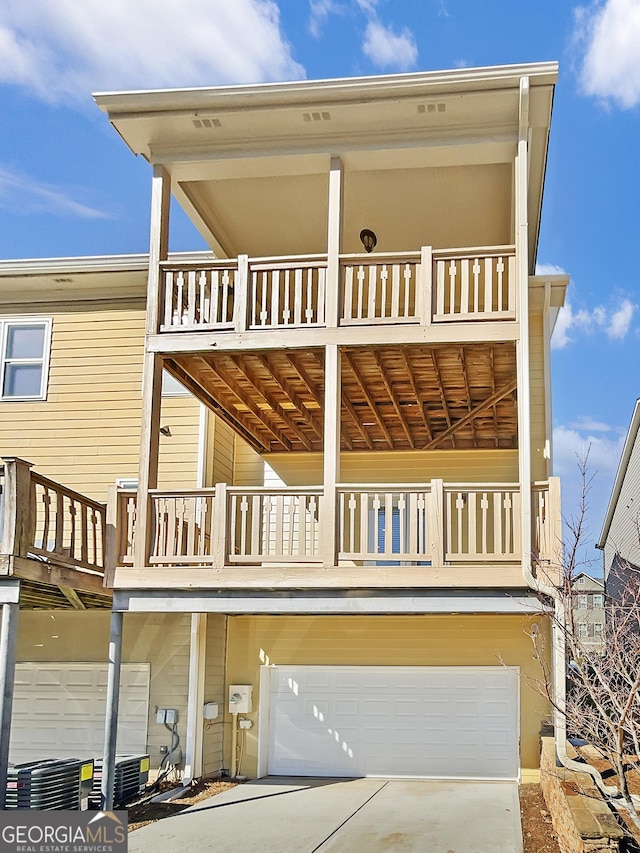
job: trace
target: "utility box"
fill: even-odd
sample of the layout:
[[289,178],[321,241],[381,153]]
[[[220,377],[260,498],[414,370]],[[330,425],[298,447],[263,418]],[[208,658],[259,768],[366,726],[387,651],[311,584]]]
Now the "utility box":
[[229,714],[242,714],[251,713],[252,709],[252,693],[253,687],[250,685],[229,685]]
[[203,716],[204,720],[208,721],[217,719],[219,712],[218,703],[214,702],[209,702],[204,704],[203,711]]

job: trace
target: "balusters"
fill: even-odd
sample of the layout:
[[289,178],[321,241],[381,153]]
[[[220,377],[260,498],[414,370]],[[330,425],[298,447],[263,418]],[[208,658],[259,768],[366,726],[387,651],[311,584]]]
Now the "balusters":
[[495,319],[515,319],[515,256],[506,254],[471,257],[440,257],[435,259],[435,271],[434,280],[436,284],[435,309],[434,320]]

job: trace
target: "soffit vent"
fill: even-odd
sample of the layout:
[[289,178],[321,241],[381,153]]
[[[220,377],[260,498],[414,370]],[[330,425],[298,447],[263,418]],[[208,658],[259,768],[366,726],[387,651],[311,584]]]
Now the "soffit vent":
[[200,119],[193,119],[193,126],[198,129],[207,128],[218,128],[222,126],[222,124],[220,120],[216,118],[204,118]]
[[446,104],[442,102],[438,103],[433,102],[426,104],[419,104],[417,107],[417,114],[433,113],[437,112],[442,113],[446,111]]
[[331,114],[325,110],[321,112],[307,112],[303,113],[303,122],[310,122],[331,121]]

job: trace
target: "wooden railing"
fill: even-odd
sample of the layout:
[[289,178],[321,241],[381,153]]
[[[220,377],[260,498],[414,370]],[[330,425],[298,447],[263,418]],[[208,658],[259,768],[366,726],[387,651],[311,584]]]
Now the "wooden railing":
[[421,274],[420,253],[398,253],[387,255],[365,255],[343,256],[340,261],[342,296],[340,325],[415,322],[419,322],[424,310],[423,298],[424,290]]
[[6,457],[3,461],[4,465],[2,504],[2,541],[0,553],[23,558],[34,557],[60,566],[103,574],[105,565],[106,521],[106,506],[33,471],[29,463],[19,459]]
[[254,329],[269,329],[296,326],[322,326],[325,320],[326,255],[319,258],[271,259],[263,261],[249,260],[250,292],[250,307],[249,328]]
[[471,320],[515,319],[516,270],[514,247],[505,247],[434,252],[434,287],[433,322]]
[[559,478],[553,477],[547,482],[535,483],[532,490],[532,552],[533,562],[537,569],[540,580],[546,583],[561,583],[563,568],[562,520],[561,507],[560,484]]
[[[446,484],[436,478],[426,484],[338,485],[336,493],[337,517],[335,559],[343,565],[399,565],[438,566],[464,564],[519,563],[523,558],[521,542],[522,501],[518,484]],[[149,492],[153,532],[148,565],[213,566],[320,563],[326,558],[321,549],[328,531],[323,531],[323,491],[321,487],[243,488],[217,484],[216,488]],[[559,559],[561,525],[558,479],[550,478],[549,482],[534,485],[531,495],[533,565],[554,566]],[[137,495],[133,491],[118,492],[116,522],[118,565],[133,565]]]
[[321,488],[302,489],[292,488],[268,489],[250,489],[228,488],[229,538],[228,559],[230,563],[295,562],[319,562],[321,558],[319,547],[321,518],[320,505]]
[[518,485],[502,484],[475,486],[452,484],[444,487],[445,545],[445,559],[449,561],[481,562],[496,561],[517,561],[521,559],[521,508],[520,491]]
[[236,286],[238,279],[238,261],[230,260],[209,262],[206,266],[187,264],[176,265],[162,264],[164,286],[164,309],[161,331],[232,329],[234,324]]
[[433,513],[431,486],[416,487],[415,485],[393,486],[385,485],[356,487],[343,485],[338,488],[339,516],[338,528],[339,532],[338,555],[339,560],[352,560],[358,562],[431,562],[431,545],[436,523]]
[[[342,255],[340,261],[338,322],[340,326],[516,319],[516,271],[514,246],[432,251],[430,247],[423,247],[420,252]],[[242,331],[323,326],[327,320],[327,255],[319,255],[250,259],[244,254],[235,259],[212,261],[206,264],[164,262],[161,266],[163,316],[160,332],[228,330]]]

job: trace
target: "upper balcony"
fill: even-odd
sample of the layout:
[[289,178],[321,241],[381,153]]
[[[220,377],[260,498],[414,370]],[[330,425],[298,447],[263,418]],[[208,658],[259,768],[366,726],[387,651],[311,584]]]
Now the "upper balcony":
[[[152,348],[159,350],[194,351],[206,346],[201,335],[195,337],[189,333],[216,333],[216,348],[282,345],[282,332],[286,333],[289,347],[301,342],[321,344],[328,336],[320,330],[338,328],[337,341],[347,343],[367,342],[373,339],[425,341],[425,328],[429,326],[428,340],[493,339],[497,332],[477,328],[484,323],[513,323],[517,318],[515,246],[500,246],[436,251],[427,246],[416,252],[339,255],[338,294],[328,288],[328,255],[317,255],[251,259],[244,255],[205,264],[161,262],[159,339]],[[505,330],[506,339],[514,335]]]

